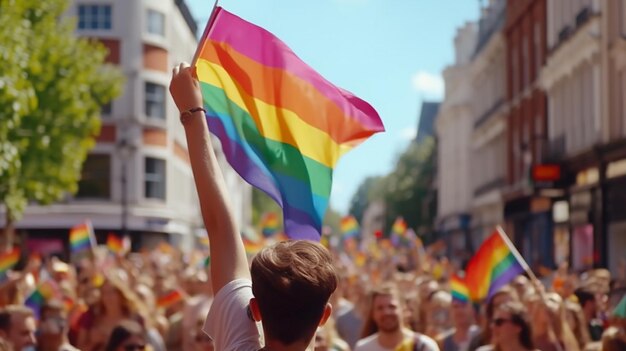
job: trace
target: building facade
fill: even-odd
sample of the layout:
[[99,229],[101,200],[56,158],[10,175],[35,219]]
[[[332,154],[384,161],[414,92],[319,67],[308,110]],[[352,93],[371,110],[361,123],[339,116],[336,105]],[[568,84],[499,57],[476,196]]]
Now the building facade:
[[453,65],[446,68],[443,73],[445,84],[445,97],[440,106],[436,120],[437,153],[437,186],[438,190],[437,213],[437,224],[438,232],[447,240],[449,253],[456,260],[462,261],[469,257],[472,248],[469,238],[470,204],[472,197],[472,190],[469,177],[470,171],[470,136],[473,121],[471,101],[473,88],[471,82],[467,78],[471,69],[471,59],[476,46],[477,34],[477,23],[470,22],[459,29],[455,39],[455,61]]
[[596,266],[617,269],[620,260],[626,259],[626,145],[625,141],[626,111],[623,103],[626,89],[626,38],[626,14],[626,6],[621,2],[595,0],[569,1],[548,1],[548,47],[550,54],[541,76],[541,85],[546,90],[549,102],[548,155],[561,168],[564,196],[554,204],[555,223],[555,239],[559,260],[570,262],[573,269],[581,270]]
[[473,247],[477,248],[488,235],[492,233],[496,225],[503,225],[503,209],[502,190],[506,183],[506,174],[503,166],[506,162],[506,118],[508,105],[506,101],[506,45],[503,30],[505,20],[506,0],[491,1],[483,11],[478,24],[478,38],[476,50],[473,56],[470,77],[474,87],[472,102],[471,161],[471,186],[472,190],[471,211],[471,236]]
[[531,172],[535,166],[542,164],[543,149],[547,135],[547,108],[546,95],[539,85],[539,76],[546,59],[546,0],[508,0],[506,10],[506,19],[504,31],[506,47],[507,89],[506,99],[508,107],[506,131],[507,147],[507,185],[503,193],[505,230],[513,237],[515,244],[532,267],[553,266],[552,213],[552,199],[536,188],[531,177]]
[[[150,247],[163,240],[191,247],[203,227],[184,134],[176,107],[169,96],[168,87],[172,67],[179,62],[192,60],[197,45],[196,24],[183,0],[158,1],[80,0],[73,2],[67,14],[77,18],[77,36],[93,38],[108,48],[107,62],[118,66],[126,78],[123,94],[103,108],[101,132],[93,149],[84,164],[78,192],[51,206],[28,206],[22,221],[17,223],[18,234],[25,238],[27,245],[40,251],[50,251],[67,240],[68,229],[86,219],[91,220],[99,240],[103,240],[108,231],[130,235],[135,248]],[[225,175],[237,221],[244,227],[249,224],[251,215],[251,190],[226,163],[220,152],[219,143],[215,143]]]

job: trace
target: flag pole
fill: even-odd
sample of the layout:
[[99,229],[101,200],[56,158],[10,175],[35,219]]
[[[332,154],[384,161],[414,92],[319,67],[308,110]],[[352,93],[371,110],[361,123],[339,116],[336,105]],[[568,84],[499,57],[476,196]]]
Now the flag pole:
[[87,224],[88,228],[90,245],[92,251],[96,248],[97,244],[97,241],[95,237],[95,233],[91,220],[87,220]]
[[212,26],[218,11],[219,6],[219,0],[215,0],[215,2],[209,18],[206,25],[202,35],[198,43],[198,47],[197,47],[193,57],[191,67],[195,67],[198,57],[203,49],[205,40],[207,37]]
[[522,267],[531,278],[533,280],[539,282],[538,278],[536,276],[515,246],[510,240],[508,236],[504,231],[502,227],[498,225],[496,228],[498,233]]
[[[545,307],[547,308],[546,301],[546,296],[544,291],[539,287],[542,285],[540,281],[537,277],[532,271],[527,263],[521,255],[515,246],[510,240],[508,236],[504,231],[501,226],[498,225],[496,228],[498,233],[505,243],[509,248],[514,256],[522,266],[529,276],[531,280],[536,286],[537,291]],[[550,323],[549,328],[552,333],[555,333],[554,327]],[[557,345],[557,350],[562,351],[562,347],[559,345]]]

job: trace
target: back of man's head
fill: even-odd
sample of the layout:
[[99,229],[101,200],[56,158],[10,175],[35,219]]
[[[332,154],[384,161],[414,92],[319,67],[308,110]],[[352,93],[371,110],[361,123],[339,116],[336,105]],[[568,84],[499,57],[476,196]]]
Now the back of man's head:
[[261,250],[252,261],[251,270],[253,293],[257,301],[266,338],[279,341],[287,346],[300,341],[309,341],[313,336],[323,316],[326,305],[331,295],[337,287],[337,274],[332,262],[332,258],[326,248],[315,242],[296,240],[298,241],[286,241]]

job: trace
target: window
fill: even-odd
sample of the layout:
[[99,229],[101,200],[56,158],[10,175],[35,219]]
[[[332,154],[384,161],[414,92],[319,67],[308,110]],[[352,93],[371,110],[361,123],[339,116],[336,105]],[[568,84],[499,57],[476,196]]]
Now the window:
[[112,102],[108,102],[101,107],[101,117],[107,117],[111,115],[112,111]]
[[111,29],[112,25],[111,15],[112,9],[111,5],[78,5],[78,28],[90,30]]
[[166,172],[165,161],[161,159],[146,157],[145,160],[145,198],[165,200],[166,183]]
[[517,47],[514,46],[512,49],[511,58],[511,73],[510,73],[512,77],[511,82],[512,95],[514,96],[518,91],[518,80],[519,75],[518,66],[518,62]]
[[78,184],[78,191],[75,198],[108,199],[110,198],[110,163],[111,159],[109,154],[89,154],[83,165],[81,176],[81,178]]
[[529,43],[528,36],[524,36],[522,42],[522,67],[523,73],[521,90],[528,86],[530,82],[530,66]]
[[542,65],[542,59],[543,49],[542,45],[541,24],[537,21],[534,26],[534,39],[535,73],[538,76],[541,71]]
[[163,36],[165,32],[165,18],[163,13],[153,10],[149,9],[147,13],[147,29],[148,33],[155,34]]
[[146,82],[145,85],[145,113],[147,117],[165,119],[165,87],[154,83]]

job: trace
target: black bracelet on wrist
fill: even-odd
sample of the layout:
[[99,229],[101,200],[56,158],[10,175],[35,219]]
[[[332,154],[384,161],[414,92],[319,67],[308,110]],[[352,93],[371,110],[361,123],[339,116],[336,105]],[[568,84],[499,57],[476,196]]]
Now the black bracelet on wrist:
[[205,113],[206,115],[206,111],[204,108],[200,107],[196,107],[181,112],[180,116],[180,120],[183,125],[187,122],[188,118],[192,116],[194,113],[202,111],[204,115]]

